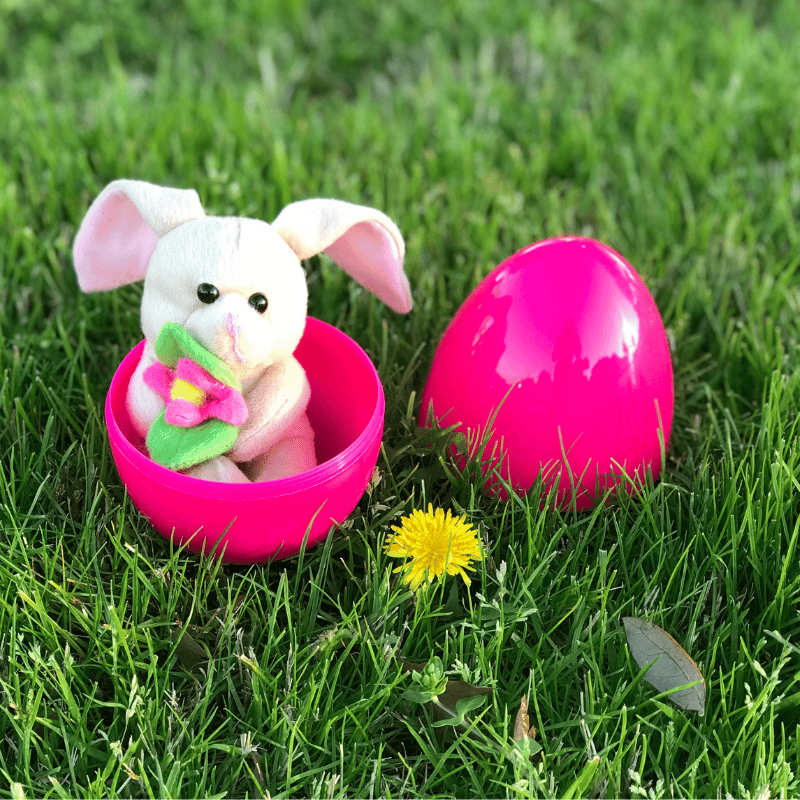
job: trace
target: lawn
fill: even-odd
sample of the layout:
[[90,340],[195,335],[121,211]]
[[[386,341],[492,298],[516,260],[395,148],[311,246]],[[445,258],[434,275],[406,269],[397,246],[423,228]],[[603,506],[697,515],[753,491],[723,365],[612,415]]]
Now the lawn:
[[[796,797],[800,795],[800,450],[798,442],[800,295],[800,5],[794,0],[495,2],[397,0],[392,4],[241,0],[235,3],[0,0],[0,639],[0,795],[84,797]],[[140,285],[87,296],[78,290],[70,252],[75,231],[94,196],[118,176],[197,190],[208,213],[273,219],[287,202],[319,195],[382,208],[404,233],[415,308],[409,316],[395,315],[321,256],[308,260],[309,313],[338,327],[365,347],[380,373],[388,400],[380,476],[347,522],[323,544],[291,559],[250,567],[222,565],[178,550],[153,531],[128,500],[113,465],[102,415],[114,367],[139,339]],[[443,439],[417,430],[419,399],[437,342],[455,311],[479,280],[507,256],[536,240],[565,233],[593,236],[621,252],[647,281],[668,329],[675,375],[675,417],[661,481],[582,512],[540,507],[538,494],[502,501],[484,494],[481,480],[455,474]],[[415,597],[404,589],[381,545],[401,516],[430,503],[463,515],[481,534],[489,554],[468,588],[456,577]],[[696,662],[708,686],[704,715],[679,709],[645,681],[628,648],[621,618],[642,617],[669,631]],[[438,659],[449,677],[492,690],[462,726],[436,728],[433,704],[408,701],[413,679],[403,664]],[[528,759],[511,745],[515,714],[525,694],[540,751]]]

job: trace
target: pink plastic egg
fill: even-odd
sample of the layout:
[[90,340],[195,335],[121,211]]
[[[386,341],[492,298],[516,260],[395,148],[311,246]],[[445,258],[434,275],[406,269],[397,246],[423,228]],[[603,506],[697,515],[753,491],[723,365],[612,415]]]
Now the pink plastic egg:
[[[557,502],[585,509],[599,494],[622,485],[628,490],[641,483],[648,469],[657,478],[670,433],[673,413],[673,376],[669,347],[660,314],[645,284],[632,266],[613,249],[588,238],[564,237],[537,242],[507,259],[485,278],[462,305],[441,338],[422,397],[420,424],[426,424],[431,404],[434,418],[442,426],[458,425],[470,444],[470,454],[482,455],[485,474],[491,466],[518,492],[526,492],[540,475],[545,492],[555,488]],[[479,451],[481,438],[489,442]]]
[[128,383],[140,359],[144,344],[140,343],[126,356],[114,375],[106,400],[105,415],[113,459],[132,502],[160,534],[195,552],[210,552],[227,562],[244,564],[289,557],[324,540],[335,525],[343,522],[355,508],[366,489],[377,461],[383,430],[385,401],[381,382],[369,357],[353,339],[322,321],[308,317],[303,338],[294,353],[306,371],[312,389],[308,413],[314,431],[318,465],[311,470],[279,480],[242,484],[222,483],[202,480],[169,470],[149,459],[144,442],[134,429],[125,406]]

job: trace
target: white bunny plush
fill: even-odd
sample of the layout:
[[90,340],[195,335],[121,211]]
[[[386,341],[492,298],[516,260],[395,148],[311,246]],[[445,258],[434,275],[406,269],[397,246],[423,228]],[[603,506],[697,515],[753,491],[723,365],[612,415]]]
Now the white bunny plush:
[[184,471],[198,478],[230,482],[271,480],[300,472],[315,466],[314,435],[306,413],[311,390],[304,371],[293,353],[303,334],[307,310],[307,286],[300,260],[323,251],[359,282],[399,313],[408,312],[413,307],[408,281],[403,270],[404,242],[395,224],[381,211],[337,200],[311,199],[289,204],[271,224],[250,218],[206,216],[195,191],[167,188],[136,180],[115,180],[92,203],[77,233],[73,254],[79,285],[84,292],[106,291],[144,278],[140,323],[146,340],[143,357],[131,378],[126,406],[135,427],[144,438],[169,403],[156,388],[148,369],[158,361],[155,345],[159,333],[170,324],[181,329],[215,358],[239,389],[247,407],[231,448]]

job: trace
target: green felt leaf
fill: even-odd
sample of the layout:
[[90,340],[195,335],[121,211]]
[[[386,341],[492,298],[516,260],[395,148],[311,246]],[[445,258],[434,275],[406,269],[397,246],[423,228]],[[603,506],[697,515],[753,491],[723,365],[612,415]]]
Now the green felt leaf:
[[238,427],[217,419],[209,419],[193,427],[182,427],[170,424],[165,419],[165,410],[152,424],[147,436],[146,443],[151,459],[165,467],[175,470],[186,469],[230,450],[235,443],[238,433]]
[[227,385],[241,392],[241,384],[225,362],[202,346],[178,323],[168,322],[163,325],[156,338],[154,348],[159,361],[169,367],[175,367],[179,359],[185,357],[196,363],[218,380]]

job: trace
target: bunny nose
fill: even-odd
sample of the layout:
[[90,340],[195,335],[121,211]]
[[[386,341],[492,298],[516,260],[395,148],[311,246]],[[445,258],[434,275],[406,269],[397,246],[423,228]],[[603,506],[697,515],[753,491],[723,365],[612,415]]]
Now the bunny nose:
[[226,329],[229,335],[231,335],[234,339],[239,336],[240,328],[238,322],[232,312],[227,312],[225,319],[226,325]]
[[240,363],[244,363],[245,359],[239,348],[238,337],[241,330],[237,317],[232,312],[228,312],[225,316],[225,320],[226,330],[233,340],[232,351]]

